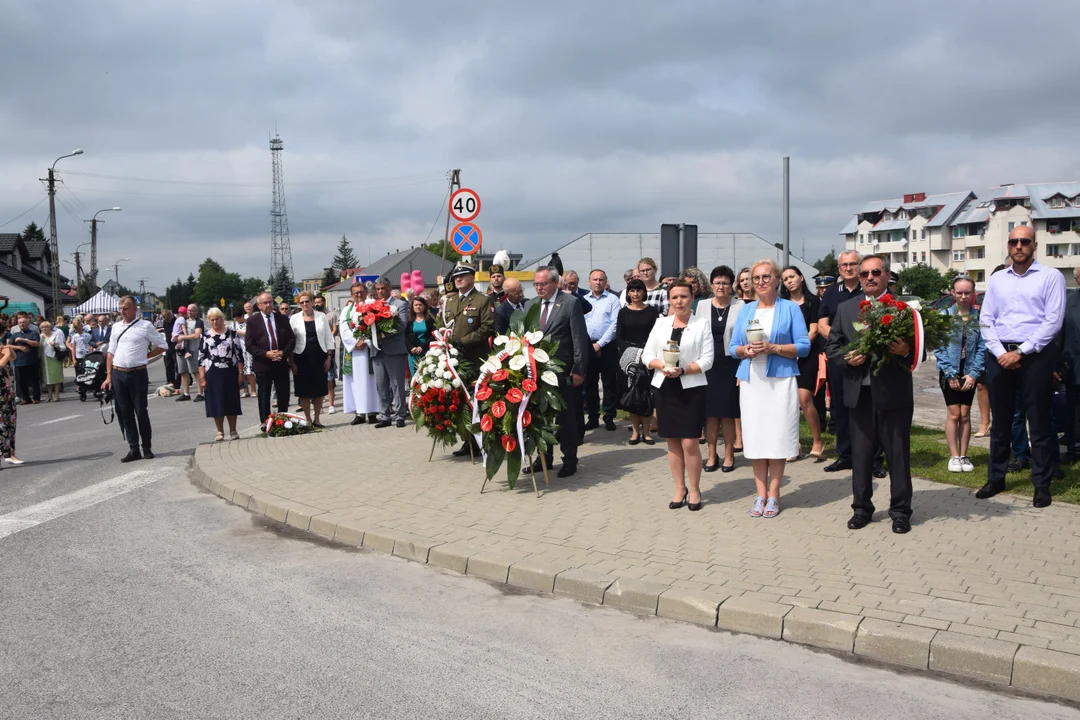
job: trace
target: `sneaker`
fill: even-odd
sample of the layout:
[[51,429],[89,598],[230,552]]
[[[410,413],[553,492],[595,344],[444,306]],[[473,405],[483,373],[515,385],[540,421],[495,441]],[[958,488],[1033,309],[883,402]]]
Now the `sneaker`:
[[970,459],[966,456],[961,456],[960,461],[961,467],[963,472],[974,472],[975,469],[973,464]]
[[181,394],[180,396],[176,398],[176,402],[191,401],[191,397],[190,396],[185,394]]
[[327,410],[327,414],[331,415],[336,413],[337,411],[336,407],[334,405],[330,405]]
[[194,402],[204,402],[205,400],[204,396],[201,394],[197,394],[195,398],[194,397]]
[[766,498],[758,496],[756,499],[753,507],[749,513],[750,517],[758,518],[762,517],[766,503]]
[[950,458],[948,464],[948,472],[958,473],[963,472],[963,469],[960,457],[954,456]]

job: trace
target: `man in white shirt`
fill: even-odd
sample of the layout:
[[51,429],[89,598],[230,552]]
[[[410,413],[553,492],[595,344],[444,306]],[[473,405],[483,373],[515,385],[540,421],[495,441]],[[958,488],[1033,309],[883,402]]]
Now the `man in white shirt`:
[[110,336],[106,361],[106,378],[101,388],[107,392],[111,389],[114,395],[114,406],[122,433],[129,445],[129,453],[120,460],[125,463],[144,458],[152,459],[152,432],[147,406],[147,399],[149,383],[147,364],[150,359],[165,352],[167,342],[151,322],[140,319],[135,301],[131,296],[125,296],[119,301],[122,320],[114,325]]

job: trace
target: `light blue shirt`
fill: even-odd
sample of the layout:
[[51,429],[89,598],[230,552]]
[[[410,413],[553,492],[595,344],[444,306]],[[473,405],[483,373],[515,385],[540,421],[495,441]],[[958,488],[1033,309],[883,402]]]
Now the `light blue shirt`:
[[592,305],[592,309],[585,317],[586,327],[591,341],[604,347],[615,339],[617,318],[621,305],[619,297],[605,290],[599,297],[590,292],[584,297]]

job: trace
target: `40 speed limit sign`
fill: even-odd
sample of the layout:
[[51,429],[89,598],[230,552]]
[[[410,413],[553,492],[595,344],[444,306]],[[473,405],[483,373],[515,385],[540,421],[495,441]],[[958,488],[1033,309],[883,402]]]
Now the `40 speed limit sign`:
[[468,188],[461,188],[452,194],[449,201],[449,211],[452,217],[458,221],[463,223],[470,222],[478,216],[481,206],[480,198],[476,192]]

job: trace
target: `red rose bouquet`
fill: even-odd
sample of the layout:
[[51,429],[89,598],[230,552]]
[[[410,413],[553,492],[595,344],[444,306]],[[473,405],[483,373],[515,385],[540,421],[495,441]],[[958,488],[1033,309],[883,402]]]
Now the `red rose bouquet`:
[[378,339],[398,332],[398,318],[392,307],[385,301],[376,298],[345,306],[350,328],[356,339],[368,341],[378,350]]
[[904,362],[903,358],[890,352],[889,345],[897,341],[906,341],[912,348],[916,358],[909,370],[915,371],[921,364],[924,353],[939,348],[948,342],[952,329],[953,319],[949,316],[930,309],[917,311],[905,302],[896,300],[887,293],[878,299],[863,298],[859,303],[861,318],[853,325],[857,336],[844,350],[866,356],[875,376],[887,363]]
[[436,337],[428,351],[417,363],[409,395],[410,410],[417,428],[426,427],[430,435],[437,444],[450,445],[469,437],[472,411],[472,402],[461,374],[469,374],[469,364],[459,358],[459,351],[449,343],[450,332],[446,329],[437,331]]
[[[556,444],[557,418],[564,405],[559,389],[557,374],[563,365],[553,357],[558,344],[546,339],[542,331],[524,332],[524,315],[515,311],[508,334],[494,338],[494,346],[502,349],[483,363],[474,393],[473,430],[484,453],[486,478],[490,480],[506,462],[508,486],[513,489],[520,474],[522,464]],[[538,316],[538,305],[529,312]]]

